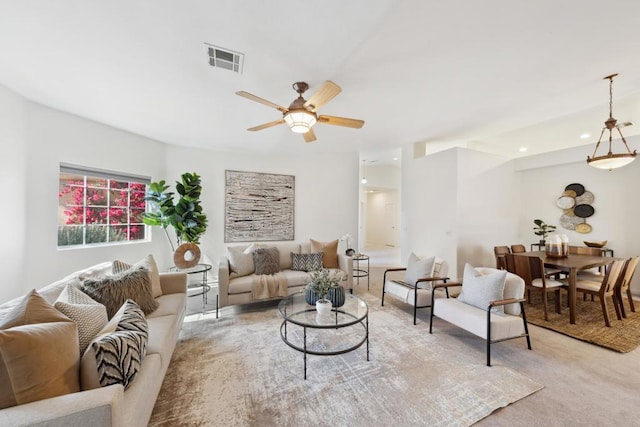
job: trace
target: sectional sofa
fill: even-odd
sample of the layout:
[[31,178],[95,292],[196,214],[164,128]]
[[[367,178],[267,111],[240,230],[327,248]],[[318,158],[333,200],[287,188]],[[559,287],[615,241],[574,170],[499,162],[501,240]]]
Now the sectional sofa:
[[[185,273],[157,273],[157,266],[156,271],[159,287],[153,291],[157,308],[145,316],[148,327],[148,342],[139,370],[127,388],[121,383],[96,388],[86,389],[85,373],[74,370],[85,370],[84,360],[69,360],[72,381],[80,381],[79,391],[10,406],[0,410],[0,426],[93,426],[109,426],[126,427],[147,425],[173,353],[183,321],[185,313],[187,279]],[[37,291],[39,296],[52,306],[70,283],[112,275],[112,262],[106,262],[72,274]],[[20,332],[20,328],[38,329],[38,325],[17,326],[2,330],[3,321],[15,311],[17,306],[25,304],[28,295],[0,305],[0,346],[7,344],[7,339]],[[44,355],[40,360],[56,362],[67,351],[54,342],[39,348],[32,348],[31,352],[38,352]],[[0,386],[4,388],[12,381],[13,369],[8,362],[0,365],[0,380],[6,382]],[[17,394],[18,400],[26,398],[22,392]],[[15,378],[16,383],[25,379],[22,374],[20,378]],[[0,404],[7,393],[4,389]],[[58,324],[69,326],[63,322]],[[35,365],[33,371],[38,372]]]

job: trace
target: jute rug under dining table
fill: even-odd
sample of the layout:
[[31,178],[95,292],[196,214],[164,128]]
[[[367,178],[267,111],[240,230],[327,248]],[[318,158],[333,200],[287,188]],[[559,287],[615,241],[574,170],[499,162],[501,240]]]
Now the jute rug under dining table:
[[567,295],[563,292],[562,299],[561,315],[555,312],[555,296],[549,292],[548,301],[548,321],[544,320],[541,292],[531,292],[531,304],[526,304],[525,308],[528,322],[544,328],[552,330],[580,340],[623,353],[629,352],[640,346],[640,311],[630,312],[629,305],[626,295],[624,299],[625,309],[627,317],[622,320],[617,319],[614,307],[611,298],[606,299],[611,327],[606,327],[600,302],[597,297],[592,302],[589,296],[585,302],[581,293],[578,294],[576,312],[576,324],[569,324],[569,309],[566,305]]
[[[489,415],[495,410],[525,397],[544,387],[496,360],[491,368],[486,366],[484,357],[473,357],[459,336],[460,330],[441,321],[437,333],[430,335],[426,324],[413,325],[409,315],[390,304],[380,308],[380,299],[370,294],[362,294],[370,309],[370,361],[366,360],[366,346],[340,356],[308,356],[308,380],[303,380],[303,355],[287,346],[280,338],[279,327],[282,321],[275,305],[261,309],[185,323],[150,421],[150,426],[251,426],[255,425],[304,426],[326,425],[353,426],[391,425],[468,426]],[[527,351],[523,340],[522,346],[501,346],[501,351]],[[329,340],[333,329],[324,332]]]

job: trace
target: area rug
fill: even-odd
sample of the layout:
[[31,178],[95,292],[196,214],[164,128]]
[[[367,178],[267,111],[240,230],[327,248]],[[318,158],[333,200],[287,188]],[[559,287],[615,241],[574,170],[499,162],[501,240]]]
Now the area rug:
[[599,299],[583,301],[582,294],[578,295],[576,314],[576,324],[570,324],[566,293],[562,295],[563,303],[561,314],[555,313],[555,296],[549,293],[548,312],[548,321],[544,321],[544,315],[541,296],[540,292],[531,292],[531,304],[526,304],[525,308],[528,322],[544,328],[552,330],[577,339],[622,353],[630,352],[640,345],[640,312],[630,312],[628,301],[625,297],[625,308],[627,316],[621,321],[617,319],[612,300],[607,300],[608,310],[611,327],[606,327]]
[[[370,308],[370,361],[366,361],[366,346],[340,356],[308,356],[308,380],[303,379],[303,355],[284,344],[279,335],[281,320],[276,307],[185,323],[150,421],[151,426],[318,426],[322,425],[353,426],[392,425],[467,426],[475,423],[498,409],[540,390],[543,386],[499,363],[487,368],[483,358],[471,357],[459,337],[450,336],[442,326],[437,334],[430,335],[425,325],[414,326],[406,314],[391,306],[380,307],[380,300],[368,294],[363,294]],[[323,337],[330,341],[335,330],[326,330]]]

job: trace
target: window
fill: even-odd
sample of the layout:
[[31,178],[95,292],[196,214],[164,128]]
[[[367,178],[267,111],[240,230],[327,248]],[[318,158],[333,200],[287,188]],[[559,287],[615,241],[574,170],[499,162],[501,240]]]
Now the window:
[[147,240],[146,227],[142,220],[146,207],[146,186],[150,182],[150,178],[66,164],[60,164],[58,207],[58,248]]

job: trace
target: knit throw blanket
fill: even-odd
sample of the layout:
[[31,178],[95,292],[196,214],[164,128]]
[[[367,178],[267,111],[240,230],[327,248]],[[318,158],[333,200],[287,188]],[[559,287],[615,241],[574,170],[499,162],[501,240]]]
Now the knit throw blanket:
[[281,273],[276,273],[272,275],[257,275],[252,278],[252,295],[253,299],[265,299],[277,297],[286,297],[288,294],[287,281],[286,276]]

